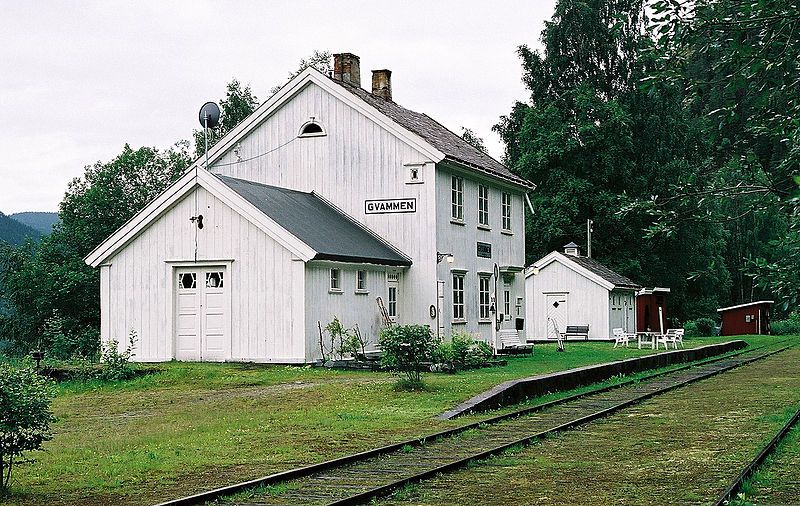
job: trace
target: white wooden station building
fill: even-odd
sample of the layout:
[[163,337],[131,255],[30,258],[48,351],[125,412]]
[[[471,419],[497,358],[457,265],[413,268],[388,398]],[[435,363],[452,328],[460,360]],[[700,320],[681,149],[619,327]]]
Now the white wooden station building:
[[373,70],[371,92],[361,88],[359,57],[346,53],[336,55],[332,78],[310,68],[298,75],[209,150],[207,168],[202,157],[185,175],[88,255],[85,262],[101,271],[101,339],[123,341],[132,330],[138,335],[136,359],[142,361],[188,360],[305,363],[319,358],[318,327],[338,316],[346,327],[357,326],[374,343],[383,324],[376,298],[381,297],[389,317],[399,323],[427,324],[442,337],[461,330],[491,341],[497,328],[508,333],[524,327],[524,207],[530,184],[429,117],[401,107],[392,100],[390,70]]
[[628,278],[613,271],[594,259],[580,255],[580,249],[574,242],[564,246],[564,252],[553,251],[527,268],[525,274],[527,299],[528,339],[557,339],[556,331],[565,332],[567,326],[589,326],[588,338],[595,340],[612,339],[612,328],[622,328],[627,332],[636,332],[636,296],[641,286]]

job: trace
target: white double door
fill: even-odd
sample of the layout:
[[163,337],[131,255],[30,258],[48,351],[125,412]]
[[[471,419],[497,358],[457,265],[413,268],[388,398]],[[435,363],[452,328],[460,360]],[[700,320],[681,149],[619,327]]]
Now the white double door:
[[226,268],[214,266],[210,267],[181,268],[175,270],[175,356],[176,360],[211,361],[222,361],[229,357],[230,338],[228,330],[230,318],[229,311],[229,282],[226,278]]

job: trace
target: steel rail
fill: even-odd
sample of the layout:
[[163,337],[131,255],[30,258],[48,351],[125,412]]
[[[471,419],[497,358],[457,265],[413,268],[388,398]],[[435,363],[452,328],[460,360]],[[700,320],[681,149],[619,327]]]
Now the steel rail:
[[[310,476],[319,472],[343,467],[350,464],[389,454],[408,447],[420,447],[428,442],[448,438],[472,429],[476,429],[514,418],[520,417],[571,401],[621,388],[636,383],[734,358],[788,342],[785,340],[774,343],[685,364],[677,367],[568,396],[510,412],[494,416],[428,435],[375,448],[314,464],[285,471],[159,503],[155,506],[180,506],[201,504],[255,487],[272,485]],[[542,436],[543,434],[534,435],[469,456],[427,472],[421,473],[372,490],[372,495],[357,494],[347,499],[329,504],[358,504],[349,500],[362,501],[434,474],[452,469],[473,460],[478,460],[503,451],[512,446],[529,442]],[[544,434],[566,429],[601,417],[645,399],[678,387],[784,351],[791,346],[785,346],[725,368],[668,388],[654,391],[632,401],[627,401],[614,407],[598,411],[590,415],[578,418],[545,432]]]
[[751,476],[764,461],[775,449],[800,419],[800,408],[794,414],[778,432],[761,450],[743,469],[718,498],[714,501],[713,506],[723,506],[736,496],[745,480]]

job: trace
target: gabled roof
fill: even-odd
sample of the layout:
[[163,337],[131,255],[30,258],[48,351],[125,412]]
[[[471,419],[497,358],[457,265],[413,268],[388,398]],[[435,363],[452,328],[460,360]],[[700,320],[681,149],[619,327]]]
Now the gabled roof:
[[326,260],[377,264],[395,266],[411,266],[411,260],[337,208],[313,193],[307,193],[220,175],[215,175],[218,179],[316,252],[313,260]]
[[[628,278],[611,270],[592,258],[584,257],[579,257],[563,254],[557,251],[553,251],[532,265],[533,268],[542,269],[551,263],[555,261],[565,266],[602,286],[609,290],[617,288],[638,290],[642,287]],[[528,277],[534,273],[533,270],[529,270],[525,277]]]
[[639,289],[642,287],[630,279],[608,268],[593,258],[579,256],[565,255],[571,261],[577,263],[583,267],[601,277],[615,286],[615,288],[626,288]]
[[314,194],[297,192],[222,176],[215,176],[203,169],[189,169],[184,175],[87,255],[84,260],[89,266],[98,267],[110,259],[198,186],[206,190],[303,261],[318,259],[400,266],[410,265],[411,261],[404,255],[364,228],[341,211]]
[[451,131],[432,118],[425,114],[416,112],[405,108],[392,101],[381,98],[355,85],[345,82],[328,78],[334,83],[345,89],[379,111],[386,116],[406,129],[418,135],[444,154],[445,158],[459,164],[506,180],[522,186],[533,187],[532,183],[514,174],[500,162],[468,143],[460,136]]

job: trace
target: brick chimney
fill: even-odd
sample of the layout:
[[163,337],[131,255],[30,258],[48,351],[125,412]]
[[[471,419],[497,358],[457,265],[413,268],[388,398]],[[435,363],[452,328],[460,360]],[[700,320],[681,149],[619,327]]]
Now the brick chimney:
[[389,101],[392,101],[391,80],[391,70],[386,69],[372,70],[372,94]]
[[338,54],[334,54],[334,79],[360,87],[361,86],[360,77],[360,60],[357,55],[350,53],[340,53]]

